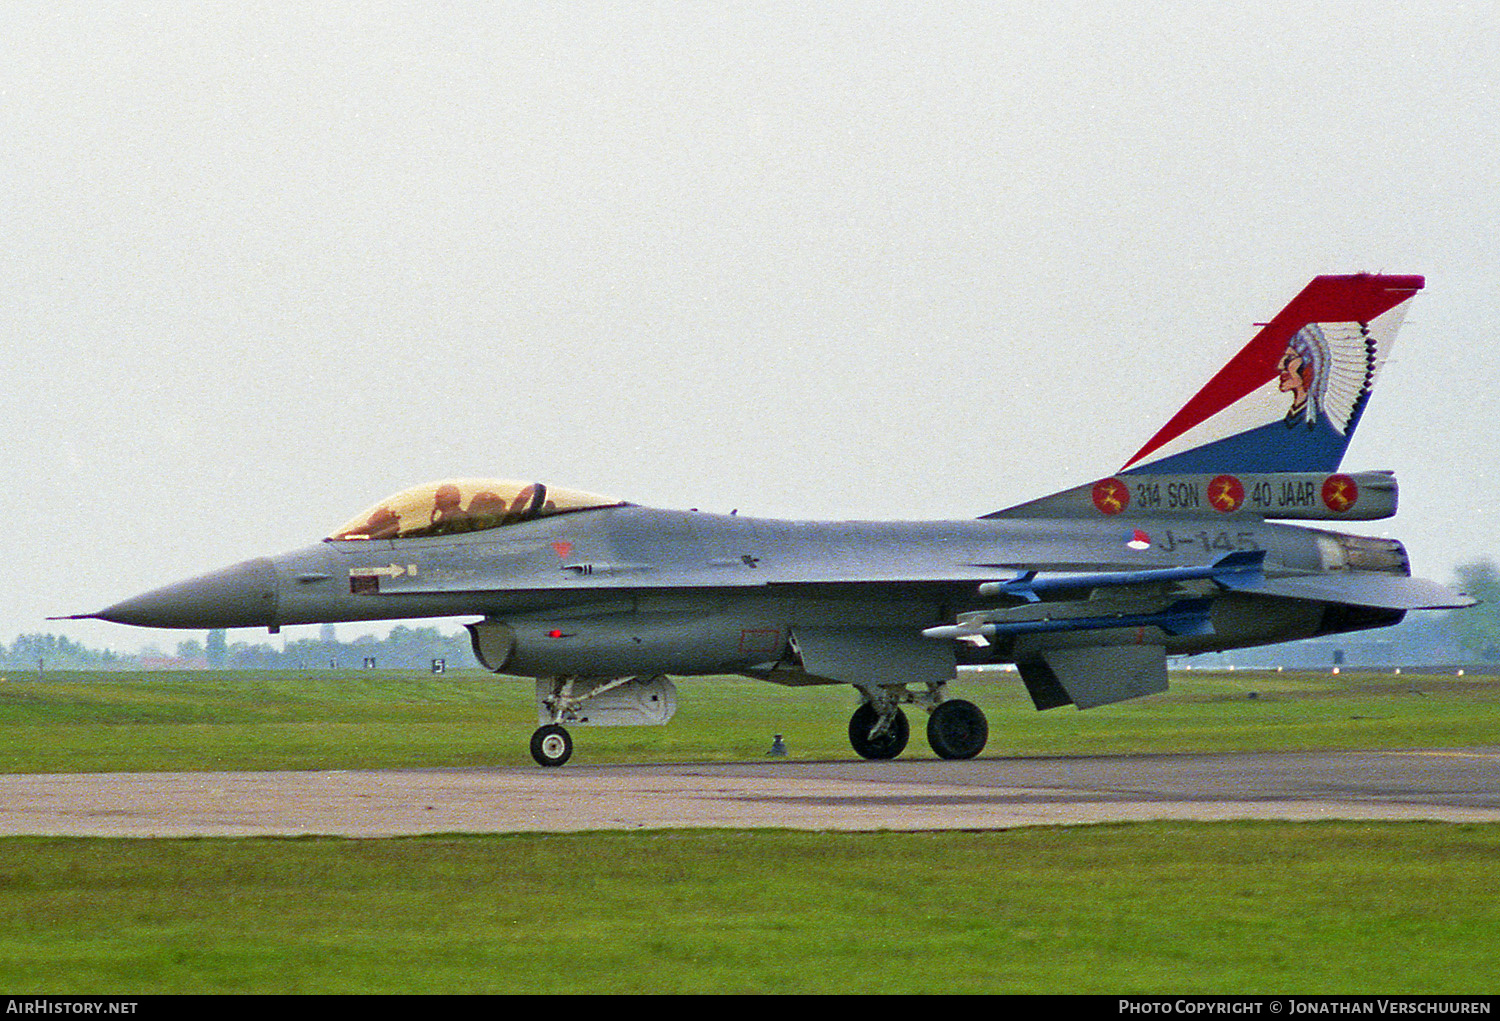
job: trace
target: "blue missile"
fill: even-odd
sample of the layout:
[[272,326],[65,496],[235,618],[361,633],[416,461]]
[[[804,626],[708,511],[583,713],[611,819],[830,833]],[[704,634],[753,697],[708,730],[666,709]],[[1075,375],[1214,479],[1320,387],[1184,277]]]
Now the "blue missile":
[[1036,602],[1043,593],[1060,590],[1150,584],[1210,578],[1223,589],[1234,590],[1252,585],[1262,579],[1265,549],[1230,553],[1211,565],[1066,575],[1039,579],[1033,570],[1003,582],[989,582],[979,585],[979,593],[984,596],[1009,595]]
[[924,629],[923,636],[936,639],[957,639],[978,636],[991,637],[1053,632],[1142,627],[1158,627],[1172,635],[1198,635],[1214,633],[1209,618],[1211,600],[1206,598],[1181,600],[1162,610],[1146,613],[1036,620],[968,625],[947,625]]

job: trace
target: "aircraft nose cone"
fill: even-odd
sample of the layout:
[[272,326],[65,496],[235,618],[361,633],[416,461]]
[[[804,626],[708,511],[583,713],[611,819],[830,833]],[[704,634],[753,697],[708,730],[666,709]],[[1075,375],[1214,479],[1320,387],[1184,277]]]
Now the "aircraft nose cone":
[[130,625],[166,628],[216,628],[274,625],[277,605],[275,568],[270,559],[258,558],[136,596],[116,604],[94,615],[99,619]]

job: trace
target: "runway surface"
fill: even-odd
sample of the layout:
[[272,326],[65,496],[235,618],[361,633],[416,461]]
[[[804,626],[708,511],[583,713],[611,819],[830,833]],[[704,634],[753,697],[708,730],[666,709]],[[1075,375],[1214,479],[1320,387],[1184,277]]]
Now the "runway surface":
[[1017,826],[1153,819],[1419,819],[1468,822],[1500,821],[1500,746],[1430,750],[980,759],[961,763],[927,760],[805,762],[784,760],[713,764],[347,771],[0,775],[0,834],[150,836],[336,835],[370,837],[450,832],[499,832],[702,827],[850,830],[998,829]]

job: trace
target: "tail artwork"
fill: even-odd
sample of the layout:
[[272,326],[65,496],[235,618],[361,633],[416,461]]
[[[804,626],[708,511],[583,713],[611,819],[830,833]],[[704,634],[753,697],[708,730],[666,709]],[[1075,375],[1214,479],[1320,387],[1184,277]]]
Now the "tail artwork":
[[1392,345],[1410,299],[1425,285],[1423,276],[1357,275],[1316,277],[1120,469],[1124,474],[1336,472]]
[[1358,275],[1317,276],[1113,476],[990,514],[986,518],[1069,517],[1158,515],[1200,517],[1239,515],[1281,519],[1374,520],[1396,514],[1397,485],[1390,472],[1338,473],[1339,466],[1393,344],[1409,300],[1425,285],[1423,276]]
[[[1422,276],[1318,276],[1209,381],[1117,474],[983,516],[988,519],[1030,519],[1053,531],[1099,523],[1113,532],[1118,558],[1107,572],[1059,571],[1049,580],[1036,569],[980,586],[980,595],[1007,596],[1029,602],[958,613],[954,623],[925,629],[924,636],[1006,647],[1039,710],[1071,703],[1083,709],[1167,690],[1166,658],[1390,626],[1415,609],[1455,609],[1475,600],[1412,574],[1407,549],[1397,540],[1283,523],[1377,520],[1395,515],[1399,492],[1393,472],[1340,473],[1340,465],[1411,298],[1425,285]],[[1069,585],[1084,594],[1072,607],[1044,601]],[[1172,593],[1149,603],[1129,600],[1151,591]]]

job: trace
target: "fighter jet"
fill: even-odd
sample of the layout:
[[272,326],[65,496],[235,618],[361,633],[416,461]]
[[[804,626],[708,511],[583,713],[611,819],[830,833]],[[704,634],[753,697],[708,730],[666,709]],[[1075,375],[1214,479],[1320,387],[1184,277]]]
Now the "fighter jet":
[[558,767],[573,754],[572,726],[666,724],[677,708],[673,676],[739,674],[783,685],[850,684],[861,696],[847,728],[853,750],[870,760],[895,758],[909,743],[905,705],[927,710],[927,741],[942,759],[968,759],[983,751],[989,727],[980,708],[948,693],[960,665],[1011,664],[1037,709],[1096,707],[1167,690],[1167,658],[1392,625],[1412,609],[1458,607],[1474,601],[1413,576],[1401,542],[1284,522],[1300,520],[1367,521],[1395,514],[1398,488],[1391,472],[1339,473],[1340,463],[1421,276],[1358,275],[1316,277],[1114,475],[972,520],[817,522],[661,509],[534,481],[462,478],[419,485],[384,499],[306,548],[245,562],[131,598],[85,617],[141,626],[200,629],[465,616],[478,661],[491,671],[535,679],[538,724],[529,747],[538,764]]

